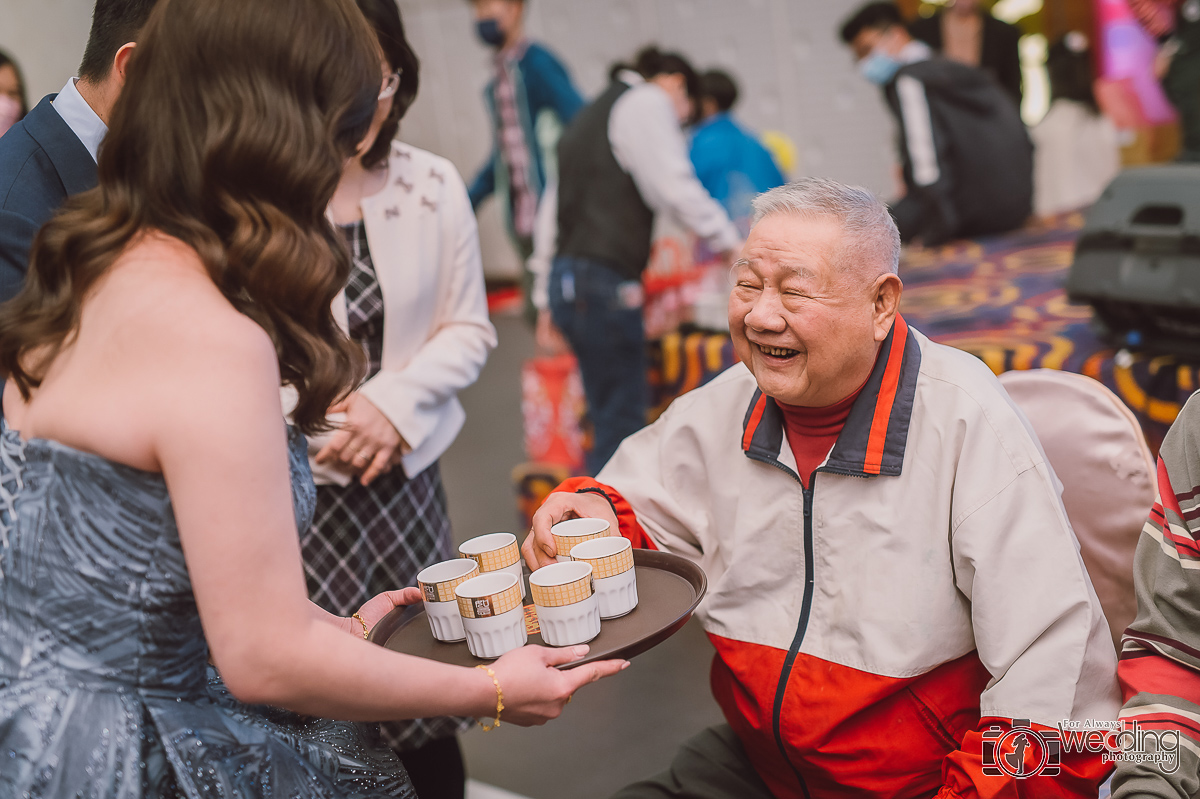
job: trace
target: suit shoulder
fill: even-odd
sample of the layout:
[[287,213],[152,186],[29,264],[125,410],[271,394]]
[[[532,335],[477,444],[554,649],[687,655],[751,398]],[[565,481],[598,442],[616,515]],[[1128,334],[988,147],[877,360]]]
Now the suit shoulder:
[[[30,139],[31,147],[14,146],[8,149],[0,149],[0,208],[19,213],[29,218],[43,221],[67,198],[67,194],[48,154],[34,140]],[[2,144],[10,138],[7,134]]]
[[6,134],[0,138],[0,199],[4,196],[9,189],[29,166],[31,158],[40,153],[45,155],[41,145],[26,131],[23,120],[12,126]]

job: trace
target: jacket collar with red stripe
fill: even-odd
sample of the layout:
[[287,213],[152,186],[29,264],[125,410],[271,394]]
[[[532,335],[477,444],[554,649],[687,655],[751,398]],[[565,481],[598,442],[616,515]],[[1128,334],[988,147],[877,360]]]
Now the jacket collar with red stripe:
[[[842,430],[822,470],[862,476],[899,476],[901,471],[921,358],[920,347],[903,318],[897,314],[892,328],[880,349],[872,372],[853,406]],[[743,451],[753,459],[777,462],[784,438],[782,413],[775,401],[756,388],[745,417],[742,444]]]

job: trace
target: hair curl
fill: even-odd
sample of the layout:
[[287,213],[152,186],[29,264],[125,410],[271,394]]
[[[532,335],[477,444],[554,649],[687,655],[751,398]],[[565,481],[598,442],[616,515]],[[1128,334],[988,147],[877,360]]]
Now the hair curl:
[[195,249],[214,283],[235,307],[262,326],[275,344],[283,384],[295,387],[299,398],[292,418],[303,432],[324,430],[327,407],[357,385],[364,371],[364,356],[336,324],[330,305],[350,274],[347,249],[324,216],[344,164],[366,132],[376,105],[379,82],[378,49],[374,36],[351,0],[162,0],[146,25],[99,157],[99,188],[72,198],[35,238],[28,277],[20,295],[0,309],[0,369],[28,400],[57,354],[77,331],[86,294],[140,232],[158,229]]

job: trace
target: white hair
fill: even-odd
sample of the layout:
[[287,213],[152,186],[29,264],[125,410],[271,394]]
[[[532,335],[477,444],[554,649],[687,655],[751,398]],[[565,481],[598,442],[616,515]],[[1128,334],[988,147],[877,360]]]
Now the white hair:
[[845,185],[825,178],[807,177],[763,193],[753,200],[754,225],[766,217],[781,214],[794,214],[806,217],[830,217],[839,221],[844,234],[837,264],[844,271],[855,267],[871,271],[873,277],[889,272],[897,274],[901,245],[898,229],[885,204],[865,188]]

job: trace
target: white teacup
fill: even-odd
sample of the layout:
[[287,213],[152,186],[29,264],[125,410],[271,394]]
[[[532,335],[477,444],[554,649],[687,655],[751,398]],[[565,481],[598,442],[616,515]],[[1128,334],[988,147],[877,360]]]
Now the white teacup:
[[570,562],[550,564],[535,571],[530,578],[530,587],[538,617],[542,638],[548,645],[565,646],[583,643],[592,640],[600,631],[600,616],[597,598],[592,590],[592,567],[587,562]]
[[573,560],[590,564],[593,569],[593,589],[598,599],[601,619],[611,619],[626,615],[634,609],[638,602],[636,579],[631,542],[627,538],[610,536],[604,538],[592,539],[576,545],[570,553]]
[[481,573],[500,572],[507,572],[516,576],[522,600],[526,595],[520,552],[515,534],[506,532],[497,532],[476,537],[464,542],[459,548],[460,555],[477,561]]
[[470,652],[476,657],[493,659],[524,645],[527,640],[524,611],[519,590],[520,580],[509,572],[490,572],[472,578],[458,585],[455,590],[459,611]]
[[571,561],[570,554],[574,546],[584,541],[609,536],[610,532],[610,526],[608,522],[602,519],[594,518],[578,518],[559,522],[551,527],[551,533],[556,546],[557,561],[561,563]]
[[416,577],[424,599],[424,606],[434,638],[444,642],[462,641],[466,636],[458,607],[455,589],[458,585],[479,574],[478,564],[472,559],[461,558],[434,564],[422,570]]

